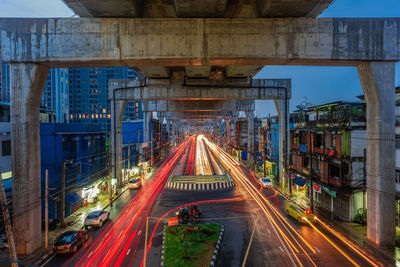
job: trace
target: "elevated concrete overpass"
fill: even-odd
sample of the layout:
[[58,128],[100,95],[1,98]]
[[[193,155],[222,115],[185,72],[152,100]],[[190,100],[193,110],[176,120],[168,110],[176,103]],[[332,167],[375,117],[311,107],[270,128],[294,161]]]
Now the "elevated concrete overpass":
[[142,1],[136,0],[63,0],[73,11],[81,17],[89,17],[120,18],[124,17],[129,18],[157,18],[161,17],[174,18],[178,17],[182,18],[208,17],[217,18],[266,18],[289,17],[314,17],[320,14],[334,0],[310,0],[306,1],[286,0],[267,0],[247,1],[217,0],[187,1],[183,0],[173,1],[167,1],[163,0],[159,1],[149,0]]
[[[30,253],[41,245],[39,107],[49,67],[129,66],[137,68],[145,77],[171,79],[175,73],[183,73],[188,79],[220,80],[230,86],[226,79],[238,79],[253,76],[263,65],[356,66],[367,101],[367,170],[374,170],[367,173],[368,238],[379,245],[394,244],[395,236],[395,208],[394,203],[395,189],[394,72],[394,62],[400,61],[400,18],[353,19],[335,18],[315,18],[332,0],[288,1],[271,0],[245,1],[205,1],[201,3],[184,0],[177,1],[83,0],[65,0],[82,18],[48,19],[0,19],[1,47],[2,59],[11,64],[11,95],[13,200],[15,239],[18,253]],[[283,99],[276,99],[281,125],[285,125],[288,109]],[[288,142],[280,148],[287,149]],[[282,143],[286,139],[280,134]]]

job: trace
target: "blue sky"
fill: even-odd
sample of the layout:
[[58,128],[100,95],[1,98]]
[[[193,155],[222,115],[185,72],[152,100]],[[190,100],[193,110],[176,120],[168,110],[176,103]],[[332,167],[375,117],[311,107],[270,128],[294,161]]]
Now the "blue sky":
[[[292,78],[293,96],[291,103],[291,111],[307,97],[308,101],[314,104],[321,104],[338,100],[356,100],[355,96],[363,94],[356,69],[349,67],[309,67],[287,66],[267,66],[255,77],[260,78]],[[319,17],[400,17],[400,0],[335,0]],[[70,17],[74,15],[60,0],[0,0],[0,17]],[[256,107],[256,114],[259,116],[265,116],[269,113],[276,114],[275,107],[272,101],[258,101]],[[396,85],[400,85],[400,63],[396,63]]]

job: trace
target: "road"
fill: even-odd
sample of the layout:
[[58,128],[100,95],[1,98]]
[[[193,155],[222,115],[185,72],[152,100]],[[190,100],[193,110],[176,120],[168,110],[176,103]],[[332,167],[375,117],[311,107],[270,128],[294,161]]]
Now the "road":
[[[146,258],[146,266],[160,266],[162,230],[168,218],[175,216],[176,209],[183,205],[195,203],[201,208],[205,216],[204,223],[219,223],[225,225],[225,233],[220,253],[217,262],[217,266],[250,266],[369,266],[375,263],[343,242],[334,232],[324,228],[320,223],[301,224],[283,213],[287,200],[272,188],[262,188],[252,173],[219,147],[204,138],[203,144],[204,148],[194,147],[192,137],[183,143],[167,158],[149,183],[144,185],[140,191],[126,192],[111,210],[113,220],[101,229],[91,232],[92,237],[89,243],[68,260],[68,256],[56,256],[46,266],[79,266],[143,266]],[[206,153],[201,153],[199,157],[216,158],[229,171],[236,184],[233,189],[204,192],[182,191],[163,189],[163,185],[180,160],[185,161],[186,170],[192,170],[190,157],[199,149],[210,150]],[[205,168],[204,158],[196,162],[195,170],[201,164]],[[145,250],[146,231],[148,237],[147,250]],[[149,223],[146,229],[147,217]],[[251,237],[254,229],[254,238]]]
[[[177,147],[169,156],[160,167],[149,182],[144,184],[141,190],[135,194],[130,196],[125,203],[117,204],[120,212],[104,227],[98,231],[93,232],[89,242],[62,265],[66,266],[131,266],[131,262],[134,258],[136,254],[136,250],[140,241],[146,221],[146,219],[150,211],[155,198],[162,189],[165,182],[190,142],[187,140]],[[60,266],[52,261],[47,264],[50,266]],[[62,256],[57,256],[56,261]]]

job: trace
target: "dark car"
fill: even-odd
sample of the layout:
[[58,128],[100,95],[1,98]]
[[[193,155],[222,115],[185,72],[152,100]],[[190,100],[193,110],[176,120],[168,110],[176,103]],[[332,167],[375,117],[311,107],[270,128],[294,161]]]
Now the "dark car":
[[53,246],[53,249],[54,253],[74,253],[77,251],[78,247],[82,246],[88,239],[88,235],[86,231],[82,230],[74,230],[72,231],[67,231],[60,235],[56,240]]

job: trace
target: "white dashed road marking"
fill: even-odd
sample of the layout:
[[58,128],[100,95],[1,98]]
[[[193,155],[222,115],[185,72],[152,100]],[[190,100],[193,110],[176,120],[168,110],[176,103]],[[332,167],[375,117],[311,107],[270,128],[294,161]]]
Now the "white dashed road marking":
[[132,249],[129,249],[126,254],[126,256],[128,256],[131,250]]
[[282,252],[284,252],[284,251],[280,245],[279,247]]
[[315,247],[316,251],[318,251],[319,254],[320,252],[320,251],[315,245],[314,249]]

